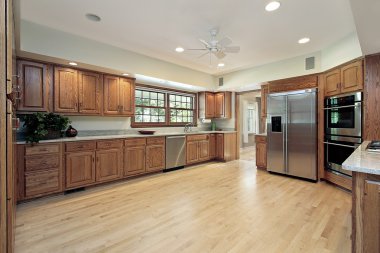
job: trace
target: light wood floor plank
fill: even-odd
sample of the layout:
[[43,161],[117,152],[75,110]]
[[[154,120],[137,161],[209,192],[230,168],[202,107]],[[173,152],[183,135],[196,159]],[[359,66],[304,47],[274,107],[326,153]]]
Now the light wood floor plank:
[[325,183],[313,183],[281,176],[274,175],[255,169],[254,148],[243,149],[240,160],[227,163],[211,163],[192,167],[187,169],[94,188],[68,195],[47,198],[19,205],[17,209],[16,240],[16,253],[71,252],[205,252],[316,252],[337,253],[350,252],[351,214],[351,194]]

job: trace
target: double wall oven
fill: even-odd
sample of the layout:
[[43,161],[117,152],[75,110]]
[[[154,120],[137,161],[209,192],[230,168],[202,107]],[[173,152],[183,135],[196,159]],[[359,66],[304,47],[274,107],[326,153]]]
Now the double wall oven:
[[348,176],[352,176],[351,172],[342,169],[342,164],[354,151],[362,142],[362,92],[356,92],[348,94],[326,98],[324,106],[325,122],[325,138],[324,142],[325,146],[325,168],[330,171],[337,174],[342,174]]

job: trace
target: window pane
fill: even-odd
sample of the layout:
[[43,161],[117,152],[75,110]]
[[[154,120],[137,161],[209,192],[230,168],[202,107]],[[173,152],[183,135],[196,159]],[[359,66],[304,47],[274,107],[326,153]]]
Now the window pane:
[[150,108],[144,108],[144,115],[150,115]]
[[159,122],[165,122],[165,117],[163,116],[159,116]]
[[149,106],[150,102],[149,103],[149,98],[144,98],[142,102],[142,105],[147,106]]
[[149,98],[147,99],[151,98],[149,96],[149,92],[147,91],[143,91],[142,94],[143,94],[143,98]]
[[154,115],[158,115],[158,110],[160,109],[156,108],[152,108],[151,110],[151,114]]
[[158,93],[158,99],[160,100],[164,100],[164,94],[162,93]]
[[165,105],[164,101],[162,100],[158,100],[157,105],[159,107],[164,107]]
[[140,115],[136,115],[135,118],[135,122],[142,122],[142,116]]
[[136,90],[135,93],[135,97],[137,97],[141,98],[142,96],[142,91],[140,90]]
[[141,107],[136,107],[135,112],[137,114],[142,114],[143,111]]
[[135,101],[136,105],[141,105],[142,103],[142,99],[138,97],[136,97]]

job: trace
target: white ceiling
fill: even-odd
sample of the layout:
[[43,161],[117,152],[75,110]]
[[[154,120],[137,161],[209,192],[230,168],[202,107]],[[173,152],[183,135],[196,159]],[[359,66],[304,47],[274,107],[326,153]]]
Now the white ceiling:
[[[212,74],[218,74],[277,61],[318,51],[341,39],[356,30],[349,2],[349,0],[279,0],[282,4],[279,10],[269,13],[264,10],[267,0],[142,0],[135,1],[114,0],[21,0],[21,18],[33,22],[139,53]],[[178,45],[187,48],[197,48],[201,46],[197,38],[209,39],[208,29],[219,26],[221,34],[229,37],[233,40],[233,44],[241,46],[241,51],[237,54],[229,54],[223,61],[227,65],[223,68],[216,68],[217,60],[213,57],[213,66],[209,67],[209,59],[205,57],[200,59],[197,58],[198,53],[185,52],[180,54],[173,51]],[[85,19],[85,13],[95,13],[101,17],[103,21],[96,23]],[[303,37],[311,37],[311,43],[300,45],[296,42]]]

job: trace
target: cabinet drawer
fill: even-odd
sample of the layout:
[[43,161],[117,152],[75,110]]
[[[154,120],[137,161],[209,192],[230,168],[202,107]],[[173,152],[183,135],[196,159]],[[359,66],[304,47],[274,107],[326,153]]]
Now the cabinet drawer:
[[58,192],[62,191],[62,184],[59,169],[52,169],[48,170],[35,172],[31,172],[25,173],[25,197],[31,197],[39,195],[43,195],[51,193]]
[[96,143],[95,141],[91,141],[89,142],[79,142],[67,143],[66,146],[66,151],[68,152],[77,151],[92,150],[96,149]]
[[60,150],[60,144],[44,144],[42,145],[26,146],[25,149],[25,155],[35,155],[53,153],[58,153]]
[[146,145],[146,138],[132,138],[134,139],[129,139],[125,140],[125,146],[141,146]]
[[98,149],[102,149],[121,148],[123,147],[123,143],[122,140],[111,140],[107,141],[98,141],[97,143],[97,147]]
[[187,141],[194,141],[207,140],[209,139],[209,135],[207,134],[203,134],[201,135],[188,135],[187,137]]
[[165,144],[165,137],[149,137],[151,138],[147,138],[147,145],[154,145],[161,144]]
[[37,156],[27,157],[25,159],[25,171],[33,171],[44,170],[54,168],[59,168],[60,166],[60,156],[58,155],[35,155]]

